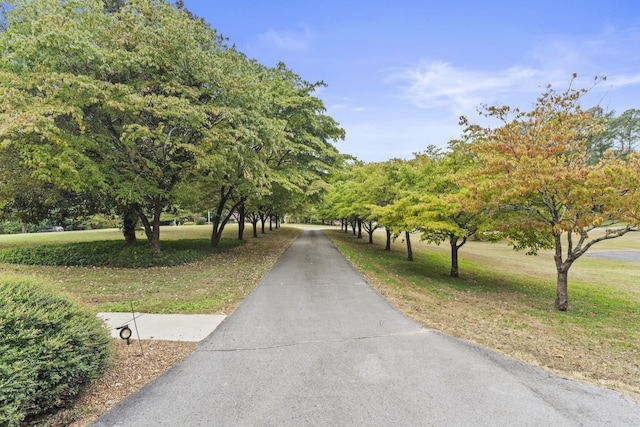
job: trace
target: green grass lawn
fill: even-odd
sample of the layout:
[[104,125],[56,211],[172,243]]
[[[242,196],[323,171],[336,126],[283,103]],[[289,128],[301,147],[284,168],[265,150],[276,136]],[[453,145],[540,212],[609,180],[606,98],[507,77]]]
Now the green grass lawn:
[[[88,230],[58,232],[0,235],[0,249],[4,248],[40,245],[98,241],[109,240],[123,240],[122,230],[115,228],[110,229]],[[194,239],[205,239],[210,238],[211,232],[211,228],[207,226],[167,226],[161,228],[161,240]],[[135,235],[139,239],[140,243],[144,243],[146,239],[144,231],[138,230]],[[225,235],[230,237],[237,233],[237,227],[234,233],[229,233],[233,225]]]
[[[227,250],[217,253],[206,252],[211,231],[209,226],[162,227],[160,240],[175,253],[179,253],[181,245],[187,245],[190,251],[193,247],[193,241],[204,247],[194,259],[178,265],[141,268],[116,268],[108,266],[47,266],[3,263],[0,267],[4,274],[37,276],[54,284],[57,289],[72,296],[97,311],[128,311],[132,302],[136,311],[152,313],[229,313],[243,300],[299,233],[298,229],[285,227],[252,238],[249,229],[245,234],[245,243],[236,247],[237,226],[231,225],[225,231],[223,237]],[[96,240],[101,243],[95,247],[102,247],[105,241],[123,241],[122,234],[118,229],[108,230],[81,231],[0,236],[0,250],[10,248],[42,247],[75,243],[79,246]],[[139,251],[146,251],[146,240],[143,233],[139,233]],[[112,258],[106,252],[104,258]]]

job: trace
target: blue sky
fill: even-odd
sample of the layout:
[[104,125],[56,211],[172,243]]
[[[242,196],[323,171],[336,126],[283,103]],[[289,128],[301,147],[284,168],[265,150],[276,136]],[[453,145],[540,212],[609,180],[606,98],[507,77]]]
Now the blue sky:
[[315,93],[325,102],[328,114],[335,118],[346,131],[346,139],[337,143],[338,149],[367,162],[409,157],[431,145],[445,148],[448,141],[461,135],[458,117],[465,114],[474,122],[481,122],[476,109],[480,104],[507,105],[528,109],[549,83],[559,90],[566,89],[573,73],[579,73],[573,87],[591,87],[594,76],[606,76],[607,80],[597,85],[583,103],[586,108],[598,104],[619,114],[630,108],[640,108],[640,4],[637,0],[583,1],[480,1],[398,0],[394,1],[306,0],[185,0],[186,7],[209,23],[241,51],[265,65],[274,67],[280,60],[307,81],[324,81],[330,86]]

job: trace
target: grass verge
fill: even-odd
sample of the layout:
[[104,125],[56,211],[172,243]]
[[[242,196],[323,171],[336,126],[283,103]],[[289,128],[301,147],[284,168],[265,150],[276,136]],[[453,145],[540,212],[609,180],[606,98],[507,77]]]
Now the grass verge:
[[377,237],[380,242],[373,245],[337,230],[328,230],[327,234],[350,261],[381,294],[407,315],[425,326],[479,343],[513,357],[571,378],[591,382],[603,387],[614,388],[640,400],[640,288],[637,284],[638,263],[586,259],[572,267],[569,280],[570,312],[562,313],[554,310],[555,280],[552,255],[547,253],[534,258],[514,251],[505,244],[470,242],[461,249],[460,279],[448,278],[449,262],[448,248],[414,242],[414,262],[406,262],[403,242],[395,242],[392,252],[385,252],[381,236]]
[[[247,237],[246,243],[218,253],[209,252],[191,261],[173,266],[158,266],[141,269],[137,268],[116,268],[108,266],[52,266],[0,263],[0,267],[6,274],[34,276],[52,282],[53,286],[97,311],[129,311],[132,301],[136,311],[151,313],[180,313],[187,314],[230,313],[249,293],[278,258],[298,235],[300,231],[294,228],[283,227],[278,230],[261,235],[257,238]],[[168,227],[163,230],[163,245],[178,249],[193,239],[200,241],[207,238],[211,228],[204,226],[187,227]],[[59,245],[62,238],[68,244],[72,239],[72,232],[40,234],[42,248]],[[90,231],[75,232],[79,242],[91,241],[92,236],[102,240],[122,237],[116,229],[110,233],[103,231],[96,232]],[[19,247],[27,245],[12,236],[9,243],[4,242],[4,236],[0,236],[0,247]],[[228,242],[234,240],[238,227],[228,226],[223,236]]]

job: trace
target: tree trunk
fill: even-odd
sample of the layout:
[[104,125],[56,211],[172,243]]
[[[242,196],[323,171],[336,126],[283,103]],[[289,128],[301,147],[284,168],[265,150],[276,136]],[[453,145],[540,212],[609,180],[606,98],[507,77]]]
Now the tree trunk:
[[369,239],[368,243],[371,244],[373,244],[373,234],[376,228],[374,228],[372,222],[369,222],[367,231]]
[[262,214],[260,215],[261,227],[261,234],[265,234],[266,220],[266,215]]
[[458,256],[458,248],[457,244],[458,238],[456,237],[450,237],[451,257],[451,264],[450,277],[459,277]]
[[353,233],[353,236],[356,236],[357,235],[356,228],[356,224],[355,220],[353,221],[351,221],[351,225]]
[[219,245],[221,237],[221,233],[222,232],[218,233],[215,231],[217,226],[214,222],[214,230],[212,233],[211,242],[210,244],[212,249],[220,247],[219,246]]
[[[554,234],[555,248],[554,260],[556,265],[557,275],[557,284],[556,299],[554,305],[557,310],[562,311],[567,311],[568,307],[568,271],[574,260],[570,258],[571,254],[570,253],[566,261],[562,261],[562,243],[561,234]],[[571,252],[570,248],[568,252]]]
[[212,220],[213,224],[211,242],[211,249],[214,250],[218,248],[221,239],[221,235],[233,212],[239,208],[241,201],[238,202],[232,206],[227,215],[223,215],[226,203],[230,198],[233,188],[226,189],[223,187],[220,191],[220,199]]
[[410,234],[408,231],[405,231],[405,237],[407,248],[407,260],[409,261],[413,261],[413,254],[411,245]]
[[211,241],[210,245],[212,250],[219,247],[222,231],[224,227],[222,215],[223,208],[223,204],[219,202],[219,205],[217,209],[214,213],[212,220],[212,230]]
[[221,236],[226,225],[231,215],[231,214],[224,216],[224,218],[222,214],[215,213],[213,220],[213,224],[211,240],[211,249],[214,250],[218,248],[221,240]]
[[238,211],[238,240],[243,240],[244,231],[245,227],[245,207],[243,202],[239,204]]
[[148,219],[142,207],[136,207],[136,211],[144,227],[146,237],[150,246],[151,251],[151,255],[154,257],[159,255],[161,251],[159,237],[160,237],[159,228],[159,219],[160,213],[157,208],[158,202],[156,200],[154,211],[154,216],[152,224]]
[[130,207],[125,207],[125,210],[123,214],[123,233],[125,240],[126,245],[131,246],[135,246],[137,243],[137,239],[135,229],[138,219],[138,215],[134,209]]
[[161,250],[160,247],[160,218],[164,205],[161,199],[157,197],[154,204],[153,230],[153,238],[151,244],[152,250],[152,254],[155,256],[159,255]]
[[462,242],[458,245],[459,237],[455,236],[450,236],[451,254],[451,266],[450,277],[459,277],[459,273],[458,260],[459,249],[465,244],[467,240],[466,236],[462,238]]
[[557,274],[557,286],[556,299],[554,305],[557,310],[562,311],[567,311],[568,307],[568,267],[558,269]]
[[271,214],[269,217],[269,230],[272,231],[273,231],[273,217]]
[[363,220],[359,219],[357,221],[358,232],[357,237],[358,239],[362,239],[362,221]]
[[253,237],[256,238],[258,237],[257,228],[258,219],[257,216],[253,216],[251,220],[252,225]]
[[391,251],[391,231],[388,229],[386,229],[386,242],[385,251]]
[[157,236],[155,231],[153,231],[153,237],[149,239],[149,244],[151,249],[151,253],[153,257],[156,257],[160,255],[161,251],[159,237]]

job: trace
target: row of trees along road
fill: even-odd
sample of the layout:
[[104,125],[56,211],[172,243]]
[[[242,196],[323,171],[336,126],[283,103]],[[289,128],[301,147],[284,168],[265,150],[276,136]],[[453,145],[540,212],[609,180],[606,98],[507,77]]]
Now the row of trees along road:
[[[549,86],[530,111],[486,106],[480,112],[501,124],[494,129],[463,122],[463,138],[451,142],[445,152],[432,147],[410,159],[367,164],[355,161],[347,167],[332,143],[345,135],[313,92],[324,83],[309,83],[282,65],[267,68],[227,45],[226,40],[177,2],[173,6],[164,0],[66,0],[14,0],[2,4],[0,76],[0,207],[4,215],[28,221],[42,219],[51,207],[78,214],[116,209],[123,217],[125,239],[135,243],[134,225],[141,220],[153,252],[160,252],[160,214],[175,207],[213,212],[211,244],[215,247],[232,213],[246,214],[254,226],[274,214],[296,211],[324,199],[323,217],[340,219],[361,237],[363,227],[371,242],[377,226],[385,226],[389,250],[391,240],[403,233],[411,260],[410,233],[419,232],[423,240],[451,245],[451,276],[458,276],[458,252],[470,237],[508,238],[516,249],[526,249],[533,254],[543,248],[554,249],[557,272],[557,309],[568,309],[567,281],[570,265],[596,243],[623,235],[638,226],[640,159],[635,146],[640,134],[640,110],[629,110],[617,117],[598,108],[583,110],[578,103],[587,91],[570,88],[560,94]],[[606,228],[605,234],[589,235],[596,228]]]
[[596,243],[621,236],[637,228],[640,220],[640,156],[634,146],[638,139],[637,110],[630,110],[618,117],[603,113],[599,108],[583,110],[579,103],[588,90],[571,88],[559,93],[549,85],[529,112],[507,107],[482,106],[480,113],[498,123],[495,128],[471,124],[464,116],[460,122],[465,128],[462,139],[450,141],[448,150],[444,151],[432,147],[408,160],[393,159],[382,163],[353,162],[336,177],[322,212],[323,217],[340,219],[347,233],[350,224],[354,234],[362,238],[362,227],[369,233],[371,243],[374,229],[383,225],[387,233],[387,251],[393,239],[404,233],[408,251],[408,259],[412,259],[410,233],[420,233],[421,239],[435,243],[448,242],[451,248],[451,276],[458,277],[458,252],[471,236],[487,239],[508,239],[514,247],[535,255],[541,249],[553,249],[557,275],[556,309],[564,311],[568,308],[568,272],[573,263]]
[[160,252],[160,213],[174,207],[213,212],[212,247],[218,244],[223,228],[234,212],[246,212],[266,216],[293,210],[306,194],[315,197],[325,189],[328,176],[343,158],[330,142],[344,138],[344,132],[326,112],[322,102],[312,94],[323,83],[309,84],[280,63],[275,69],[259,64],[227,44],[210,26],[187,11],[179,1],[174,6],[163,0],[70,0],[64,1],[18,0],[5,2],[0,37],[0,88],[2,100],[0,111],[0,206],[13,215],[34,211],[33,206],[67,195],[83,195],[95,209],[111,210],[115,207],[124,218],[125,239],[135,242],[134,224],[141,220],[153,252]]

